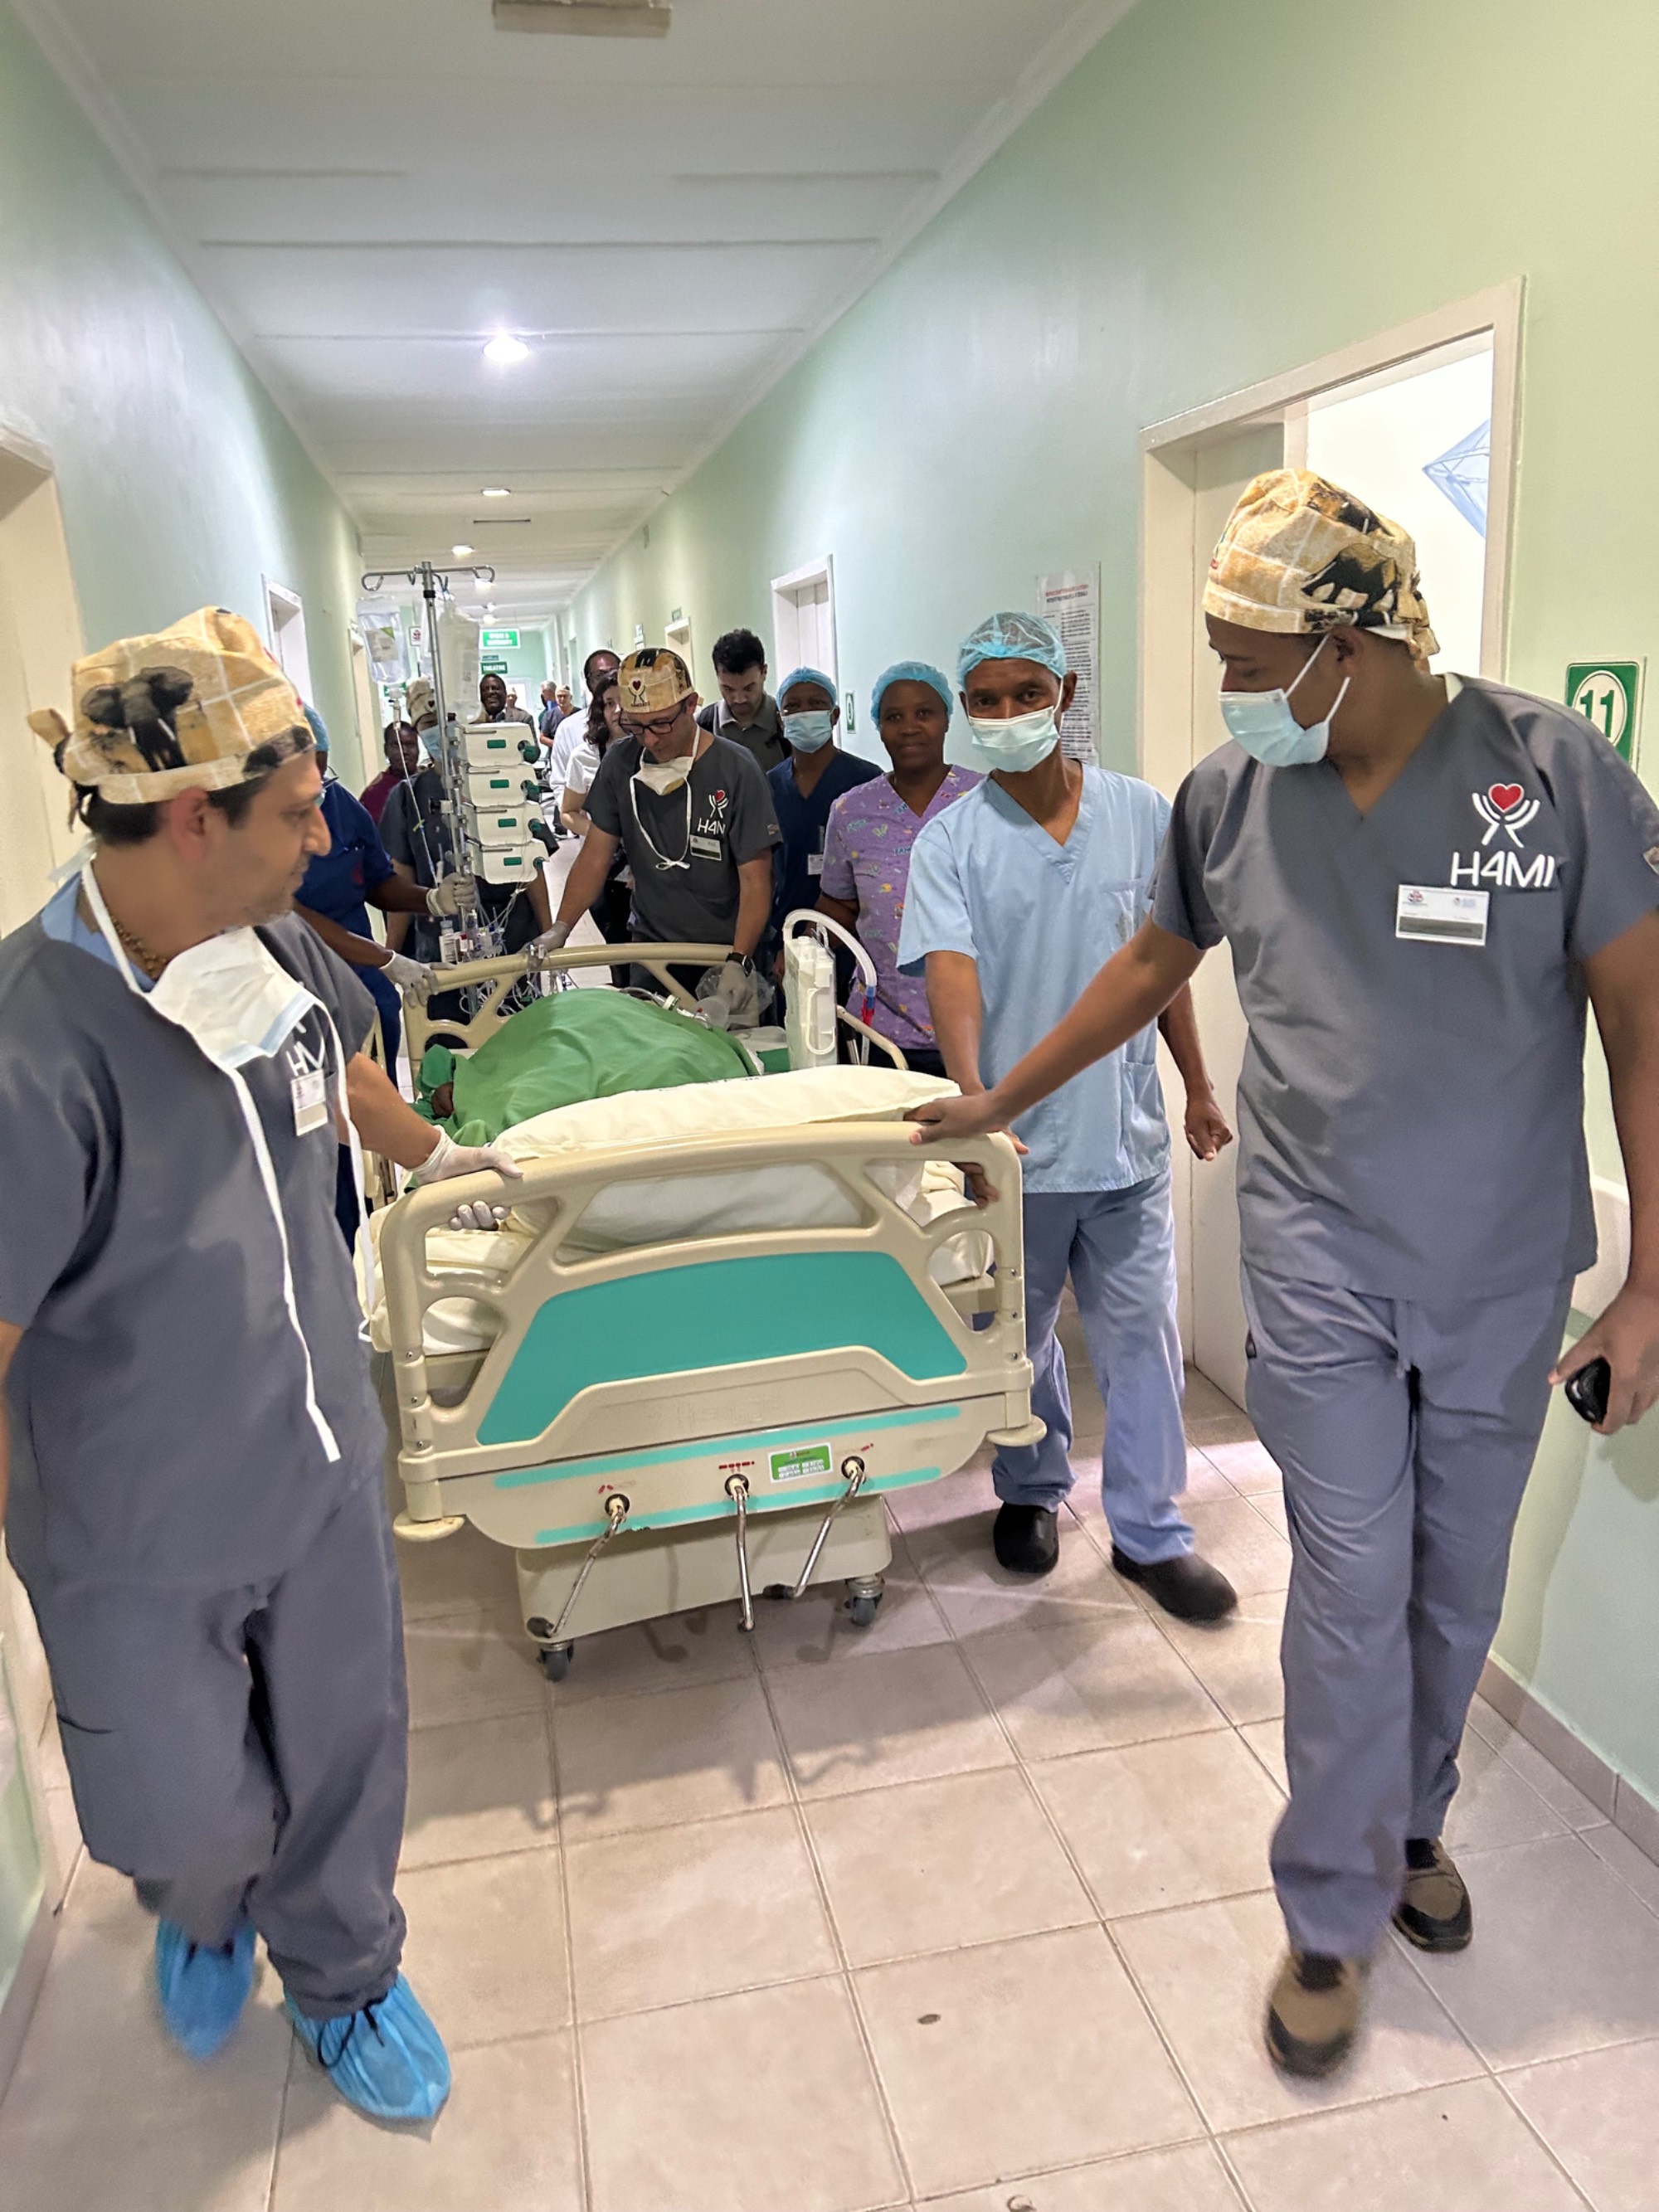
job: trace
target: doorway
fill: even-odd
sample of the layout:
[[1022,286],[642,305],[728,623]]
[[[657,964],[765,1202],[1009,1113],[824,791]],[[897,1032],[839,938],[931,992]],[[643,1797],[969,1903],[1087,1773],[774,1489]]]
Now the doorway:
[[692,628],[689,620],[682,619],[668,623],[664,639],[669,648],[678,653],[688,670],[696,674]]
[[303,605],[301,595],[266,577],[263,580],[270,644],[273,657],[306,703],[313,703],[309,668]]
[[833,557],[826,556],[820,561],[772,581],[774,647],[778,676],[802,665],[816,666],[835,680],[838,676],[835,608]]
[[[1200,601],[1212,550],[1236,499],[1255,474],[1286,465],[1316,468],[1398,521],[1417,538],[1425,594],[1442,646],[1434,667],[1499,678],[1504,672],[1508,538],[1516,400],[1521,287],[1516,283],[1144,432],[1139,772],[1171,797],[1194,764],[1226,740]],[[1198,1166],[1177,1146],[1174,1183],[1183,1350],[1196,1368],[1241,1403],[1244,1395],[1246,1327],[1240,1291],[1236,1146],[1209,1166]],[[1192,988],[1217,1096],[1237,1131],[1237,1091],[1247,1034],[1230,962],[1220,951],[1200,965]],[[1172,1127],[1180,1128],[1182,1095],[1178,1077],[1160,1048]]]

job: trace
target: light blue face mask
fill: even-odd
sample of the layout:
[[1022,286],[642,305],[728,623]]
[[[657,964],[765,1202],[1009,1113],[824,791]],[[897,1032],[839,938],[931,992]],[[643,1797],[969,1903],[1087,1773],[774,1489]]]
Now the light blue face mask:
[[970,749],[975,766],[986,773],[1025,774],[1046,759],[1060,740],[1056,708],[1052,707],[1005,719],[969,718]]
[[1352,682],[1346,678],[1329,713],[1321,722],[1304,726],[1298,723],[1289,704],[1290,696],[1316,661],[1327,640],[1322,640],[1289,687],[1261,692],[1222,691],[1219,696],[1220,712],[1231,735],[1242,748],[1265,765],[1275,767],[1311,764],[1325,757],[1328,746],[1331,725]]
[[807,753],[815,752],[829,742],[833,733],[835,714],[830,710],[811,710],[784,714],[781,718],[784,737],[793,750]]

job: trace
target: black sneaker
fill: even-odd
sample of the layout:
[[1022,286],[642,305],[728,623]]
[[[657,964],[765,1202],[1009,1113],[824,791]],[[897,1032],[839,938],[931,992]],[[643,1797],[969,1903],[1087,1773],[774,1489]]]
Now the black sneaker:
[[1000,1565],[1011,1572],[1036,1577],[1048,1574],[1057,1564],[1059,1550],[1056,1510],[1051,1509],[1005,1503],[1000,1509],[993,1528],[994,1553]]
[[1145,1588],[1162,1608],[1178,1619],[1198,1623],[1213,1623],[1236,1609],[1238,1601],[1236,1591],[1224,1576],[1193,1553],[1151,1565],[1134,1562],[1114,1546],[1111,1565],[1121,1577]]
[[1455,1953],[1468,1948],[1473,1937],[1472,1905],[1462,1875],[1439,1839],[1410,1839],[1406,1845],[1407,1870],[1401,1899],[1393,1915],[1395,1925],[1415,1947],[1430,1953]]

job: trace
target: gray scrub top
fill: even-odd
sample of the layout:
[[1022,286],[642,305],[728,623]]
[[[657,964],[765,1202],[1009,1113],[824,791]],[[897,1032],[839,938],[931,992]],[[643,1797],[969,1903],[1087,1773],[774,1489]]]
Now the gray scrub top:
[[690,775],[690,814],[686,787],[663,796],[632,781],[644,754],[640,740],[631,738],[609,746],[586,798],[589,817],[600,830],[619,839],[634,880],[634,910],[639,939],[660,943],[727,944],[734,929],[740,904],[739,868],[781,842],[771,793],[752,756],[741,746],[717,737],[697,758]]
[[[1486,682],[1466,681],[1387,792],[1362,817],[1332,763],[1267,769],[1230,742],[1198,765],[1178,792],[1155,890],[1153,921],[1203,949],[1228,939],[1249,1032],[1239,1089],[1238,1200],[1244,1259],[1266,1273],[1409,1300],[1494,1297],[1573,1276],[1595,1260],[1595,1241],[1583,1128],[1584,963],[1659,904],[1659,806],[1590,724],[1552,702]],[[1403,889],[1482,890],[1490,897],[1485,945],[1395,934]]]
[[[299,1556],[353,1485],[380,1480],[384,1430],[371,1388],[353,1273],[333,1212],[338,1145],[333,1121],[297,1136],[291,1084],[296,1073],[325,1066],[332,1096],[336,1060],[325,1021],[312,1007],[278,1054],[242,1071],[264,1128],[282,1199],[299,1312],[313,1364],[316,1396],[342,1450],[331,1464],[305,1406],[303,1359],[283,1303],[281,1246],[233,1085],[184,1031],[151,1011],[104,957],[49,933],[39,915],[0,945],[0,1181],[8,1195],[0,1248],[0,1318],[24,1329],[7,1382],[13,1483],[5,1533],[19,1571],[36,1589],[121,1582],[222,1589],[265,1579]],[[260,929],[269,951],[327,1007],[348,1056],[362,1047],[374,1009],[361,982],[296,917]]]

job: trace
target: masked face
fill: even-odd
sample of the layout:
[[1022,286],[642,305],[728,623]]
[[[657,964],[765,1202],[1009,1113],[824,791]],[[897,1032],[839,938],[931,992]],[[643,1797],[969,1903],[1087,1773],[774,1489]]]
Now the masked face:
[[1018,659],[981,661],[965,678],[963,701],[968,714],[973,763],[984,773],[1024,774],[1040,764],[1060,742],[1059,720],[1075,688],[1074,678],[1061,678],[1040,664]]
[[838,716],[835,701],[819,684],[801,683],[793,685],[781,703],[784,737],[794,751],[809,754],[819,750],[831,740]]
[[1322,640],[1288,687],[1261,690],[1223,690],[1219,696],[1220,711],[1231,735],[1242,748],[1266,766],[1282,767],[1311,764],[1323,758],[1328,749],[1331,725],[1348,690],[1351,679],[1344,679],[1330,710],[1322,720],[1305,726],[1298,722],[1289,701],[1323,651],[1329,636]]

